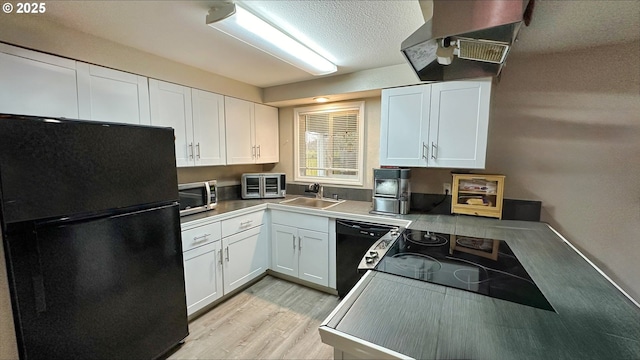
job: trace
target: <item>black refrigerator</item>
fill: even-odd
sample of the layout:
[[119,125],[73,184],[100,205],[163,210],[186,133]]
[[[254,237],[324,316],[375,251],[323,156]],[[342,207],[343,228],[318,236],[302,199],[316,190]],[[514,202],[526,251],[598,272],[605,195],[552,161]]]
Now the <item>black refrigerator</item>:
[[119,124],[0,114],[0,185],[2,234],[19,354],[22,359],[50,358],[117,359],[149,359],[161,357],[188,335],[173,129]]

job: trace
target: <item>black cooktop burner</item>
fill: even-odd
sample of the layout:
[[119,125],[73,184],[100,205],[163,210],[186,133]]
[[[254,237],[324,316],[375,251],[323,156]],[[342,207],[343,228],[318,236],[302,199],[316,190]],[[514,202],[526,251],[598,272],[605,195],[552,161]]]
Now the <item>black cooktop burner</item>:
[[376,266],[375,270],[465,290],[550,311],[554,310],[510,249],[506,242],[498,240],[460,236],[407,229],[391,246],[388,251]]
[[441,234],[425,231],[415,231],[407,229],[402,235],[407,241],[421,245],[428,246],[437,246],[446,245],[449,241],[446,237]]

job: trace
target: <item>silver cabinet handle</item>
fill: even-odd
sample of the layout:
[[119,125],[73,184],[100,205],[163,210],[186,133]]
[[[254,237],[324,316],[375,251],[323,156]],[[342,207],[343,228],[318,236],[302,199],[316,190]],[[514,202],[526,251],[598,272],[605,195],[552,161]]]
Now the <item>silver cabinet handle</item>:
[[301,238],[302,237],[298,236],[298,247],[300,252],[302,249],[301,242]]
[[255,158],[256,156],[256,146],[252,146],[252,158]]
[[241,228],[248,226],[252,224],[253,220],[249,220],[247,221],[241,222],[240,225]]
[[423,142],[422,153],[422,158],[427,159],[427,155],[428,151],[427,145]]
[[188,145],[189,151],[189,159],[193,159],[194,155],[193,150],[193,143],[191,143]]
[[230,258],[229,255],[229,248],[228,246],[224,249],[226,249],[226,260],[228,263]]
[[222,250],[220,250],[219,253],[219,264],[222,265],[223,263],[223,257]]
[[211,235],[212,234],[206,234],[205,232],[205,234],[198,236],[194,237],[193,241],[194,243],[199,241],[199,239],[206,240],[207,237]]
[[296,247],[295,246],[295,239],[296,239],[295,235],[292,235],[292,239],[293,249],[294,251]]
[[257,157],[260,158],[261,154],[260,149],[260,145],[258,145],[257,148]]
[[198,160],[201,158],[200,149],[200,143],[198,142],[196,146],[196,151],[197,149],[196,156]]
[[437,145],[433,142],[432,141],[431,148],[431,157],[432,159],[436,159],[437,157]]

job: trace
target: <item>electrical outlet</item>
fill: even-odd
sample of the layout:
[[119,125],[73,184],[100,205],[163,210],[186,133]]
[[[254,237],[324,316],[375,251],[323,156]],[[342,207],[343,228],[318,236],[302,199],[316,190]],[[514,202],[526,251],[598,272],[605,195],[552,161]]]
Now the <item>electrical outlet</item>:
[[443,194],[447,194],[451,195],[451,183],[443,183]]

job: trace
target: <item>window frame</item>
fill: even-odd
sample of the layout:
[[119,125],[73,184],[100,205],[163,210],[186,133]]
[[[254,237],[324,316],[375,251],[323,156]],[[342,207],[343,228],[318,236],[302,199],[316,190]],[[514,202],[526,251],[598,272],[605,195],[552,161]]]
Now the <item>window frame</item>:
[[[340,185],[364,186],[364,167],[365,161],[364,157],[365,141],[365,101],[357,101],[353,102],[334,103],[294,108],[294,165],[293,169],[295,182],[305,182]],[[346,111],[347,110],[358,110],[358,136],[359,140],[357,166],[358,175],[357,179],[352,179],[312,176],[303,176],[299,174],[300,166],[300,141],[299,137],[300,123],[300,116],[309,113],[320,113]]]

